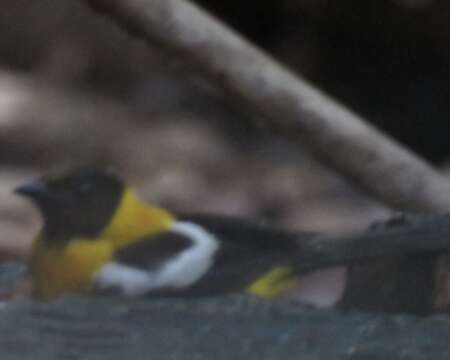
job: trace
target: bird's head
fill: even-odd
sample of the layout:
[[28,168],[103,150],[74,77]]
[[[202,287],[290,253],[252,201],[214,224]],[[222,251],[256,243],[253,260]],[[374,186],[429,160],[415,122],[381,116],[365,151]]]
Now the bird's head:
[[48,236],[69,237],[75,236],[92,237],[98,235],[110,221],[119,205],[125,186],[121,180],[113,174],[92,169],[83,169],[75,171],[67,172],[63,174],[53,174],[15,188],[15,193],[30,199],[41,211],[44,221],[44,230]]

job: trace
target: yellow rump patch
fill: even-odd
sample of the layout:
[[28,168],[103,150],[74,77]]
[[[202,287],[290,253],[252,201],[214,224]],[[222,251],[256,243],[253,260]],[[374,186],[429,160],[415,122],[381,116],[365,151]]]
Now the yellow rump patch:
[[287,266],[279,266],[281,267],[276,267],[252,283],[247,289],[248,292],[254,295],[266,298],[271,298],[282,295],[286,291],[296,284],[296,280],[293,276],[293,271],[291,267]]

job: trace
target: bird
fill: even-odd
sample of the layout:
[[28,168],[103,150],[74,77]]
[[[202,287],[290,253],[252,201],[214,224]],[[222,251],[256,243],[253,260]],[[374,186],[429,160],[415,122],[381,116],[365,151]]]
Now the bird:
[[[217,296],[243,292],[266,298],[278,296],[290,290],[295,284],[295,257],[298,235],[257,221],[239,217],[204,214],[180,214],[141,200],[134,189],[116,173],[94,168],[82,168],[45,175],[16,188],[15,193],[27,198],[38,208],[43,220],[43,226],[33,241],[29,263],[34,297],[45,299],[51,299],[70,294],[100,295],[111,294],[133,297],[142,296],[198,297]],[[306,232],[303,236],[315,236]]]

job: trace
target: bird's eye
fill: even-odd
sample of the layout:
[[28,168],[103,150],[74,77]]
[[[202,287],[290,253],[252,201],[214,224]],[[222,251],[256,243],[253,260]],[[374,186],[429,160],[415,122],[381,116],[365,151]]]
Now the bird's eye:
[[83,182],[79,187],[78,189],[80,194],[84,195],[90,193],[94,188],[94,184],[91,182]]

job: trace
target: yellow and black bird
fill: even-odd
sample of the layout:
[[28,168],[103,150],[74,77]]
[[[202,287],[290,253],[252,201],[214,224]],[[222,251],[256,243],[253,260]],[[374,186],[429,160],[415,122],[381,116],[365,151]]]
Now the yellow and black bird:
[[70,293],[116,293],[128,296],[153,295],[188,296],[207,296],[243,291],[266,297],[272,297],[284,291],[292,285],[294,272],[293,262],[296,246],[294,234],[237,218],[204,215],[178,216],[164,209],[144,203],[135,194],[121,179],[111,173],[90,169],[83,169],[62,175],[45,177],[17,188],[15,192],[31,199],[43,215],[44,226],[34,242],[30,262],[35,296],[47,299]]

